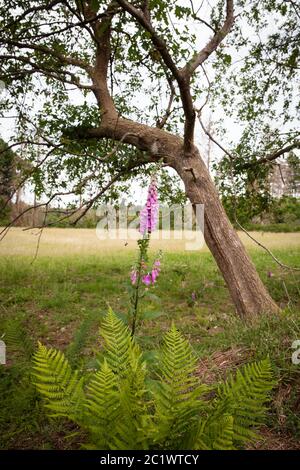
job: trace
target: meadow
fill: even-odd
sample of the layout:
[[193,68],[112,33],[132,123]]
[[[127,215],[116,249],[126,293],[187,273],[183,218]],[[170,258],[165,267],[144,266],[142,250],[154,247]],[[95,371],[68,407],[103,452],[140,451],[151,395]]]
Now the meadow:
[[[97,349],[101,347],[98,334],[99,325],[109,306],[125,320],[129,306],[128,289],[130,269],[136,258],[136,242],[132,240],[98,240],[93,229],[45,229],[39,240],[39,232],[14,227],[0,243],[0,335],[7,345],[7,365],[0,365],[0,449],[78,449],[82,439],[76,428],[61,420],[58,425],[46,416],[42,403],[31,381],[31,356],[38,342],[63,349],[75,367],[87,369],[94,368]],[[273,393],[265,425],[260,428],[260,439],[250,448],[287,449],[300,449],[300,365],[292,363],[292,342],[300,338],[300,271],[292,271],[280,268],[265,251],[255,245],[245,234],[240,234],[269,292],[282,308],[282,315],[274,317],[263,316],[251,325],[247,325],[236,315],[225,284],[211,255],[205,246],[198,251],[186,251],[183,240],[152,240],[150,252],[153,256],[159,248],[163,251],[161,273],[156,285],[150,288],[143,307],[148,316],[138,331],[137,338],[150,360],[152,352],[160,343],[163,332],[169,328],[172,321],[191,342],[199,360],[198,375],[204,383],[213,383],[227,375],[239,365],[270,356],[278,383]],[[287,265],[300,267],[300,233],[260,233],[253,235],[273,251],[276,257]]]

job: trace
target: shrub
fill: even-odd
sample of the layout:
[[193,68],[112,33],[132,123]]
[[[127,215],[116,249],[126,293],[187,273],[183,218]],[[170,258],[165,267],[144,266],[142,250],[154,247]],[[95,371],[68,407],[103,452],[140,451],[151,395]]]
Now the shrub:
[[246,223],[245,225],[244,223],[244,228],[249,231],[274,232],[272,233],[285,233],[300,232],[300,224],[293,223],[287,224],[288,223],[267,224],[263,224],[265,225],[260,224]]
[[262,423],[265,411],[265,405],[273,383],[270,363],[268,359],[245,366],[226,381],[212,388],[200,383],[196,373],[197,359],[190,345],[173,325],[165,335],[162,347],[158,354],[156,364],[156,374],[152,378],[148,372],[147,364],[138,345],[123,322],[110,309],[103,322],[100,332],[105,344],[102,359],[99,363],[99,370],[84,376],[78,371],[73,371],[63,353],[40,344],[34,356],[33,378],[38,390],[44,398],[46,407],[52,417],[64,417],[76,423],[89,434],[89,440],[85,447],[100,449],[232,449],[239,448],[256,437],[255,428]]

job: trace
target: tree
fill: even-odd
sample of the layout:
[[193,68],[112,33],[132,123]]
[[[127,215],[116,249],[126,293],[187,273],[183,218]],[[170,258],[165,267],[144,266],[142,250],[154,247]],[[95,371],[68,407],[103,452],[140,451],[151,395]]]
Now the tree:
[[[268,293],[224,211],[214,184],[195,144],[196,104],[209,93],[226,106],[228,91],[223,88],[222,81],[232,61],[230,53],[225,53],[225,42],[229,49],[237,51],[242,43],[244,29],[254,26],[259,29],[273,15],[278,15],[290,23],[298,19],[299,7],[290,1],[282,8],[277,0],[250,1],[237,0],[237,14],[233,0],[217,1],[208,16],[195,8],[193,2],[157,0],[57,0],[36,2],[32,0],[23,1],[21,6],[13,0],[1,1],[1,70],[0,79],[5,82],[7,93],[1,104],[3,114],[13,109],[17,116],[14,145],[25,144],[33,167],[27,176],[34,185],[37,196],[44,194],[48,196],[46,207],[54,200],[70,194],[85,194],[77,220],[101,198],[114,196],[127,188],[131,178],[146,175],[153,163],[163,160],[164,164],[174,169],[184,184],[186,195],[194,205],[200,203],[205,205],[205,239],[223,275],[239,315],[248,319],[263,312],[277,312],[278,308]],[[275,45],[282,54],[280,58],[288,68],[290,75],[285,81],[289,94],[298,56],[297,43],[293,40],[293,50],[281,43],[280,37],[268,38],[259,50],[252,40],[246,48],[247,66],[233,86],[240,86],[240,96],[254,91],[245,78],[254,63],[271,77],[272,72],[261,58]],[[244,104],[240,107],[241,119],[254,120],[254,101],[251,112],[246,112]],[[209,82],[206,66],[214,72],[214,85]],[[203,45],[197,45],[207,32],[211,35]],[[34,149],[37,144],[42,150],[38,158]],[[258,158],[256,153],[251,161],[254,165]],[[74,209],[64,216],[75,215]]]
[[9,149],[7,144],[0,138],[0,217],[1,223],[7,223],[7,219],[9,215],[10,209],[10,205],[6,202],[10,200],[14,188],[16,156],[13,151]]
[[288,189],[289,195],[294,196],[299,196],[300,192],[300,159],[295,156],[295,155],[291,153],[291,154],[288,155],[287,162],[288,184]]

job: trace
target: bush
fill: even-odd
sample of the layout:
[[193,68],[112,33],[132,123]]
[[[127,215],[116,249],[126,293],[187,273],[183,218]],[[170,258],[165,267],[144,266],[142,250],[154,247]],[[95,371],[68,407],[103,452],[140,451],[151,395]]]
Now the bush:
[[45,399],[45,404],[52,417],[65,417],[78,424],[89,436],[88,444],[84,447],[100,449],[233,449],[242,447],[246,442],[255,438],[254,428],[262,422],[265,412],[265,405],[273,383],[270,363],[268,359],[245,366],[233,377],[215,387],[209,387],[200,383],[196,373],[197,359],[190,345],[173,325],[165,335],[163,344],[155,360],[155,376],[150,376],[147,362],[129,330],[119,318],[110,310],[106,316],[102,325],[101,332],[105,345],[99,365],[99,370],[83,375],[78,371],[73,371],[62,352],[40,345],[34,356],[34,381],[38,390]]
[[266,224],[264,225],[260,224],[246,223],[244,226],[245,229],[249,231],[259,231],[266,232],[283,233],[300,232],[300,224],[289,224],[285,223],[271,224]]
[[229,218],[234,225],[235,223],[235,216],[240,223],[248,230],[257,230],[275,232],[289,232],[300,231],[300,203],[299,198],[288,196],[283,196],[279,199],[270,199],[265,205],[262,200],[261,203],[256,205],[254,210],[252,206],[253,202],[244,196],[238,196],[235,198],[232,196],[227,196],[222,198],[222,202]]
[[273,202],[272,207],[272,212],[275,223],[297,223],[300,225],[300,200],[294,197],[284,196],[282,198]]

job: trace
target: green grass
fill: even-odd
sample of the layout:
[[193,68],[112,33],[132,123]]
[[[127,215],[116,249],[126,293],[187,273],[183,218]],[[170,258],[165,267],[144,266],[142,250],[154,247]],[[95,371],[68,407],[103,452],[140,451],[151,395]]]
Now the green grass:
[[[129,306],[127,290],[130,269],[135,259],[135,252],[95,256],[87,255],[50,258],[41,256],[31,265],[32,257],[3,257],[0,261],[0,338],[3,332],[7,343],[7,366],[0,366],[0,394],[1,398],[0,421],[0,449],[30,448],[43,449],[77,448],[80,440],[76,435],[76,430],[63,421],[58,426],[46,417],[39,398],[30,380],[30,358],[38,340],[47,345],[64,349],[76,367],[92,368],[100,345],[97,330],[108,304],[120,315],[125,316]],[[227,289],[210,253],[181,252],[164,254],[162,262],[162,271],[156,287],[149,290],[149,296],[143,301],[144,309],[160,314],[156,319],[144,322],[138,333],[138,340],[150,354],[160,342],[163,332],[169,328],[172,320],[190,340],[199,356],[199,364],[208,363],[215,381],[237,365],[234,351],[241,349],[247,361],[270,356],[279,382],[268,419],[268,425],[275,432],[291,433],[295,438],[300,437],[299,411],[300,381],[300,365],[293,365],[291,361],[291,343],[300,337],[300,272],[290,272],[279,269],[266,253],[255,250],[250,253],[273,298],[283,307],[282,316],[274,318],[262,317],[257,324],[248,326],[236,317]],[[275,255],[287,264],[300,266],[300,248],[275,250]],[[215,359],[217,355],[227,357],[228,351],[232,358],[225,367]],[[192,303],[192,292],[196,292],[196,302]]]

